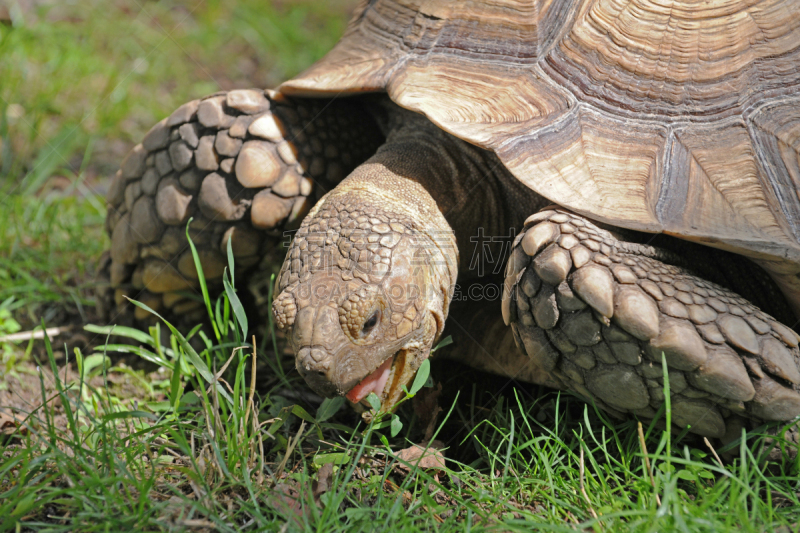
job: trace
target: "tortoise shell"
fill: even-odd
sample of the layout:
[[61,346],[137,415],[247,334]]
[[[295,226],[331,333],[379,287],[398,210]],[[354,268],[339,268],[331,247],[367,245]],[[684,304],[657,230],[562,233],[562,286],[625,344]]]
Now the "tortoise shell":
[[280,86],[282,93],[315,96],[385,91],[400,106],[422,113],[448,133],[495,152],[515,177],[552,201],[602,223],[649,232],[662,232],[747,255],[774,271],[794,278],[800,259],[800,3],[792,0],[741,1],[635,0],[497,0],[490,2],[430,0],[374,0],[361,4],[342,39],[330,53],[304,73]]

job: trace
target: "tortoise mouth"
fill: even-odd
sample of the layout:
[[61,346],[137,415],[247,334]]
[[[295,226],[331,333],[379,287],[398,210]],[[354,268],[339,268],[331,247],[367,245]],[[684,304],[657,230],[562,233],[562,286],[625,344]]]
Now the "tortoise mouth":
[[405,349],[401,349],[394,355],[386,360],[374,371],[365,377],[346,394],[346,398],[356,404],[360,403],[369,409],[373,408],[365,399],[371,393],[375,393],[382,402],[381,411],[389,411],[399,399],[403,383],[401,383],[405,368],[408,362]]
[[392,372],[393,361],[395,357],[391,356],[374,371],[365,377],[346,394],[346,398],[354,403],[362,402],[370,393],[374,393],[380,397],[382,396],[387,383]]

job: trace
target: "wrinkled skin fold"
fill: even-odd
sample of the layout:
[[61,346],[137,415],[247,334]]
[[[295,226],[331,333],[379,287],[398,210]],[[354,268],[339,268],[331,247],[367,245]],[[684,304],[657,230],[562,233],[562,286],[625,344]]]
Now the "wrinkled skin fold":
[[372,159],[361,166],[318,203],[301,225],[291,246],[277,282],[274,310],[278,327],[288,330],[298,370],[312,388],[324,396],[345,395],[357,403],[370,392],[375,392],[388,410],[401,398],[403,386],[410,382],[421,362],[428,357],[433,344],[442,333],[456,279],[458,251],[454,233],[432,197],[416,180],[427,175],[402,140],[393,147],[391,142]]
[[[480,276],[459,262],[459,249],[467,248],[470,237],[487,227],[503,228],[533,212],[514,244],[505,279],[502,304],[475,327],[480,346],[460,350],[460,361],[509,377],[573,391],[615,416],[636,415],[651,419],[663,400],[659,354],[666,353],[675,392],[675,421],[699,434],[728,440],[753,421],[787,420],[800,413],[800,377],[796,335],[733,292],[694,276],[692,270],[668,262],[706,267],[713,279],[735,283],[748,268],[729,267],[738,274],[733,279],[714,272],[713,255],[704,257],[700,246],[669,241],[664,249],[618,240],[623,234],[635,240],[637,234],[599,229],[591,221],[567,211],[541,210],[547,201],[531,191],[516,191],[500,165],[480,167],[493,156],[443,133],[423,119],[396,109],[388,127],[387,143],[312,209],[292,243],[278,281],[273,309],[279,326],[288,332],[299,371],[311,388],[324,396],[343,395],[356,404],[374,392],[389,412],[444,329],[457,276],[469,280]],[[776,302],[779,294],[766,273],[753,271],[747,284],[762,279]],[[759,364],[773,373],[759,375]],[[737,256],[725,256],[722,261],[738,261]],[[479,201],[472,191],[480,186]]]

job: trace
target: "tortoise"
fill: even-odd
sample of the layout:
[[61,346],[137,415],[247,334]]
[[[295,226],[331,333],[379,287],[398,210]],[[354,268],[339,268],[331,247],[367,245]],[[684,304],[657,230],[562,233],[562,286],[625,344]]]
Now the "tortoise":
[[263,276],[258,266],[277,253],[288,229],[294,232],[274,288],[273,316],[295,352],[297,369],[312,389],[325,396],[344,395],[356,406],[372,391],[390,410],[449,322],[464,340],[446,356],[488,372],[571,391],[614,416],[653,418],[664,402],[664,378],[668,377],[674,423],[702,436],[731,439],[765,422],[790,421],[800,414],[800,354],[796,327],[800,304],[800,16],[796,2],[785,0],[710,3],[591,0],[457,2],[442,0],[373,0],[359,5],[341,41],[313,67],[274,90],[232,90],[186,104],[156,125],[123,162],[109,189],[107,226],[112,241],[108,271],[120,313],[125,294],[178,316],[202,316],[203,310],[182,292],[198,285],[184,233],[187,220],[207,279],[219,284],[229,240],[241,275]]

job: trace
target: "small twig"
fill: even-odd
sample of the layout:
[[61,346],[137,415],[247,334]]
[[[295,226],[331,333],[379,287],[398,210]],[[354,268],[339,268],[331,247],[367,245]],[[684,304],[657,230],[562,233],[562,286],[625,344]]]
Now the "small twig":
[[207,493],[204,490],[197,486],[195,482],[190,479],[189,483],[198,501],[208,505],[208,503],[206,500]]
[[[646,447],[645,439],[641,422],[637,422],[637,425],[640,447],[644,458],[645,466],[649,475],[651,485],[655,490],[655,483],[653,474],[648,454]],[[661,506],[661,501],[658,493],[655,493],[656,500],[658,505]]]
[[584,498],[589,506],[589,510],[592,516],[595,520],[599,520],[598,516],[593,507],[587,493],[585,489],[584,478],[585,467],[584,460],[584,453],[583,444],[581,441],[580,448],[579,478],[580,484],[580,490]]
[[[305,421],[301,421],[301,425],[295,437],[288,440],[285,456],[275,471],[275,475],[279,477],[281,472],[283,471],[290,456],[296,446],[300,440],[304,432],[306,423]],[[274,480],[277,482],[277,479]]]
[[[257,480],[258,484],[263,483],[263,474],[264,466],[266,463],[264,455],[264,449],[262,436],[260,431],[256,431],[256,435],[258,439],[258,443],[259,455],[261,462],[262,467],[257,469]],[[257,413],[254,413],[254,419],[253,423],[256,424],[257,418]]]
[[73,329],[74,325],[66,325],[68,326],[48,328],[43,330],[39,327],[29,331],[21,332],[0,336],[0,342],[10,342],[35,339],[43,339],[46,335],[51,338],[67,332]]
[[[215,372],[214,376],[215,378],[215,382],[211,388],[211,395],[213,411],[212,414],[215,430],[218,436],[224,435],[220,413],[218,388],[216,387],[217,383],[222,380],[220,379],[221,371],[219,374]],[[217,454],[212,454],[213,463],[217,465],[221,477],[223,476],[223,472],[221,468],[218,464]],[[231,361],[232,357],[228,360],[228,364]]]
[[241,346],[233,349],[230,357],[223,366],[218,372],[214,372],[213,379],[214,377],[214,382],[210,384],[208,389],[206,390],[206,394],[208,394],[217,382],[220,381],[224,382],[232,393],[232,388],[225,382],[221,378],[225,371],[232,361],[237,351],[245,348],[245,346]]
[[[572,521],[575,525],[579,525],[580,523],[571,511],[567,510],[566,514],[567,514],[568,519]],[[571,529],[576,530],[575,526]]]
[[177,446],[166,440],[160,437],[156,437],[153,442],[158,445],[167,453],[177,458],[182,458],[186,457],[182,454],[180,454],[171,449],[171,447],[177,447]]
[[[258,432],[257,413],[254,404],[254,397],[256,381],[257,368],[256,359],[256,338],[254,334],[252,337],[253,345],[253,355],[251,365],[251,372],[250,389],[247,403],[245,409],[245,418],[242,427],[242,437],[243,439],[249,424],[251,411],[253,415],[252,422],[252,433],[251,437],[256,435]],[[248,459],[251,464],[255,462],[256,450],[256,439],[250,438],[250,455]]]
[[214,528],[218,525],[215,523],[207,520],[199,519],[189,519],[178,522],[181,525],[189,527],[206,528]]
[[248,423],[250,413],[252,409],[253,405],[254,396],[256,380],[256,372],[257,368],[256,361],[256,339],[255,335],[252,336],[253,346],[253,356],[251,366],[251,373],[250,388],[245,417],[244,426],[246,427]]
[[711,451],[713,455],[723,470],[726,470],[720,458],[714,448],[706,437],[704,437],[704,441],[706,445]]

